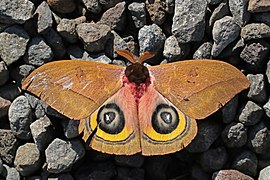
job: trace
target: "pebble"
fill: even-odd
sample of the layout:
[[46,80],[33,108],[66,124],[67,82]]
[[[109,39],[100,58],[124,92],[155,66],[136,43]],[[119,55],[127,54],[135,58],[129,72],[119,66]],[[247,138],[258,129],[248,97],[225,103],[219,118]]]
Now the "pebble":
[[267,25],[263,23],[252,23],[244,26],[241,30],[241,37],[246,41],[248,41],[263,38],[269,38],[270,36],[270,26]]
[[[7,28],[2,32],[0,34],[0,56],[2,59],[8,66],[17,61],[23,56],[26,50],[27,46],[27,44],[30,38],[27,33],[21,26],[15,25]],[[0,6],[1,8],[1,4]]]
[[263,115],[263,110],[260,106],[255,103],[251,101],[248,101],[245,105],[242,111],[239,116],[239,122],[243,123],[244,125],[249,126],[254,125],[260,121]]
[[253,152],[249,151],[243,151],[235,157],[234,161],[232,162],[232,166],[236,169],[244,173],[245,174],[252,176],[256,176],[257,172],[257,163],[258,163],[256,155]]
[[143,156],[139,154],[134,154],[136,155],[126,156],[115,156],[114,160],[115,160],[116,165],[128,167],[131,167],[138,168],[142,166],[144,162],[144,156]]
[[0,64],[0,86],[4,85],[8,80],[9,78],[9,71],[5,63],[3,62],[5,61],[1,61]]
[[53,53],[51,48],[46,43],[43,38],[42,38],[38,36],[33,38],[30,40],[28,50],[26,53],[24,57],[24,61],[28,64],[36,66],[40,66],[52,60],[53,58]]
[[237,112],[238,104],[238,97],[237,95],[232,99],[221,109],[223,118],[222,119],[223,123],[226,123],[227,124],[232,122],[235,118]]
[[37,119],[45,116],[47,108],[48,108],[48,105],[41,100],[35,96],[31,94],[27,93],[24,94],[28,100],[29,103],[31,107],[34,111],[34,112],[32,111],[35,118],[37,118]]
[[228,2],[227,0],[223,1],[217,6],[219,7],[216,7],[212,13],[210,18],[209,21],[209,25],[212,26],[214,25],[215,21],[216,21],[226,16],[230,15],[230,12]]
[[268,101],[263,107],[264,110],[266,115],[269,117],[270,117],[270,99],[268,99]]
[[166,9],[165,5],[166,5],[164,1],[162,0],[157,0],[153,1],[149,0],[146,0],[146,8],[149,14],[150,18],[153,23],[158,25],[162,25],[166,19],[167,13],[166,15],[165,7]]
[[270,176],[270,166],[268,166],[264,168],[260,171],[259,175],[258,180],[268,180]]
[[194,1],[184,0],[176,0],[175,3],[175,13],[173,17],[172,29],[172,33],[177,39],[179,43],[187,43],[195,41],[201,41],[204,35],[205,23],[205,19],[207,7],[207,1],[203,0]]
[[20,180],[21,178],[20,174],[19,173],[16,169],[5,164],[3,165],[4,167],[4,171],[3,169],[2,175],[5,179],[6,180]]
[[58,13],[62,13],[64,14],[73,12],[76,8],[76,4],[75,4],[74,0],[47,0],[47,2],[52,9],[54,11]]
[[53,24],[53,18],[52,13],[49,6],[46,2],[47,1],[43,1],[37,8],[34,14],[34,15],[36,19],[37,32],[40,33],[42,33],[47,30],[51,28],[52,28]]
[[105,45],[111,34],[109,26],[104,24],[86,23],[82,23],[77,26],[77,32],[79,37],[83,43],[84,45],[84,49],[88,51],[89,52],[96,52],[101,51],[103,50]]
[[22,24],[24,23],[31,18],[35,9],[35,7],[33,3],[31,1],[27,0],[1,0],[0,3],[0,21],[1,23],[10,25],[13,24]]
[[126,18],[125,13],[126,4],[124,1],[117,4],[113,7],[109,9],[105,12],[103,14],[99,22],[97,23],[104,24],[110,27],[110,29],[118,31],[122,31],[123,30],[125,26],[125,22]]
[[33,137],[35,143],[38,150],[42,151],[46,151],[45,150],[49,144],[53,141],[55,132],[54,133],[54,128],[50,120],[47,116],[44,116],[31,123],[30,127],[31,133]]
[[226,16],[214,22],[213,31],[212,33],[214,42],[212,49],[211,54],[213,57],[217,57],[225,48],[239,36],[240,30],[240,26],[236,24],[233,18],[234,17]]
[[76,43],[77,39],[78,41],[78,36],[76,30],[77,23],[75,19],[69,19],[63,18],[57,26],[57,32],[59,32],[59,33],[67,42],[72,43]]
[[269,155],[270,141],[270,132],[268,128],[265,124],[264,122],[261,122],[251,127],[250,128],[248,132],[248,145],[250,149],[254,152],[258,154]]
[[145,3],[140,3],[134,2],[129,5],[128,4],[128,9],[131,14],[132,19],[136,28],[140,28],[144,26],[145,24],[146,26],[146,10]]
[[219,136],[222,130],[221,123],[215,120],[211,119],[206,119],[202,121],[197,121],[198,127],[198,132],[195,138],[186,148],[188,152],[193,153],[203,152],[208,150],[209,148]]
[[249,0],[228,0],[229,8],[233,16],[234,20],[239,26],[243,26],[244,25],[248,22],[250,17],[250,13],[247,10]]
[[32,116],[31,107],[26,97],[22,95],[19,95],[11,104],[8,113],[10,123],[10,127],[12,131],[15,135],[17,137],[24,140],[28,140],[31,138],[30,125],[32,121]]
[[254,74],[248,74],[247,77],[249,80],[251,84],[249,90],[247,97],[254,101],[255,102],[262,104],[266,102],[267,98],[267,94],[266,87],[265,83],[264,76],[263,74],[258,74],[252,75]]
[[42,165],[42,161],[40,152],[35,143],[27,143],[19,147],[16,153],[14,164],[17,171],[23,176],[27,176],[32,175],[38,171],[41,167]]
[[212,179],[215,180],[221,180],[230,179],[235,180],[233,179],[244,180],[254,180],[253,178],[239,171],[235,170],[221,170],[219,171],[214,173]]
[[226,162],[227,162],[228,156],[228,155],[225,148],[223,147],[217,147],[219,148],[210,149],[202,153],[202,154],[200,157],[200,163],[202,168],[207,172],[211,172],[217,170],[222,169]]
[[0,129],[0,140],[1,138],[0,145],[0,156],[4,163],[8,164],[9,165],[13,164],[13,161],[15,157],[16,151],[20,143],[15,137],[11,131],[11,130]]
[[93,0],[82,0],[83,3],[87,9],[89,11],[93,13],[99,13],[102,9],[99,1]]
[[83,146],[80,141],[76,140],[65,141],[58,138],[55,138],[49,145],[45,151],[46,160],[47,166],[47,171],[50,173],[59,173],[70,170],[75,163],[82,158],[85,154],[85,150]]
[[211,59],[212,55],[211,57],[211,52],[213,44],[210,42],[204,42],[204,43],[200,45],[196,51],[195,51],[193,55],[193,59]]
[[266,12],[270,11],[270,2],[267,0],[249,0],[248,11],[253,12]]
[[246,127],[241,123],[231,122],[233,123],[228,124],[223,130],[221,135],[222,139],[227,147],[232,148],[239,148],[245,145],[247,141],[247,127]]

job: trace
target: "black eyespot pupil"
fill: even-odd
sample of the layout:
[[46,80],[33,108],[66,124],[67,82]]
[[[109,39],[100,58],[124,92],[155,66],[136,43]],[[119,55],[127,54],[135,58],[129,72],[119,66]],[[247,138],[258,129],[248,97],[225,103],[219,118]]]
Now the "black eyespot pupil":
[[104,118],[104,122],[107,124],[109,124],[114,120],[116,116],[114,112],[106,112],[108,113],[104,113],[104,117],[102,118]]
[[161,112],[160,116],[161,116],[162,119],[165,123],[170,124],[172,123],[172,117],[171,113],[167,112]]

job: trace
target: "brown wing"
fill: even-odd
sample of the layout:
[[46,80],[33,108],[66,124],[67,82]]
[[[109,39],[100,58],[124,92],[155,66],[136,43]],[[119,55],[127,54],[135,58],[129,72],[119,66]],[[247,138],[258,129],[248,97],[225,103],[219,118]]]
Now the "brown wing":
[[80,60],[65,60],[48,63],[33,71],[22,83],[22,89],[26,90],[38,96],[49,105],[61,113],[72,119],[83,119],[90,115],[122,86],[122,79],[124,67]]
[[213,60],[190,60],[186,61],[182,61],[174,63],[165,64],[157,66],[149,67],[149,71],[154,83],[155,88],[178,108],[191,118],[198,119],[203,119],[216,111],[238,93],[243,90],[249,87],[250,84],[248,80],[238,69],[227,63]]

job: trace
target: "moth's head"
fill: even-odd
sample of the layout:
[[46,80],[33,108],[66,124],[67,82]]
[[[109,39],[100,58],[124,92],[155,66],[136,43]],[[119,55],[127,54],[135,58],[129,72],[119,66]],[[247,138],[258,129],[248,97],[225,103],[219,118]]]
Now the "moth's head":
[[154,56],[154,54],[150,52],[145,52],[136,60],[135,56],[133,54],[126,50],[117,50],[116,52],[120,55],[124,57],[132,63],[131,65],[127,66],[126,70],[125,71],[125,75],[131,83],[132,82],[133,82],[138,85],[142,83],[145,83],[147,79],[149,76],[149,72],[147,68],[142,63],[146,60]]

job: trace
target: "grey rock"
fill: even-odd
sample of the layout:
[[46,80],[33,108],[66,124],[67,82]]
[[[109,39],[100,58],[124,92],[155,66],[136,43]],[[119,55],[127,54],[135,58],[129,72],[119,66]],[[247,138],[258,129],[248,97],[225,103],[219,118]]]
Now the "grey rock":
[[30,125],[32,121],[32,116],[31,107],[28,101],[28,100],[25,96],[21,95],[14,100],[10,106],[8,113],[10,123],[10,127],[15,136],[21,139],[25,140],[29,140],[31,137],[30,129]]
[[20,180],[21,178],[20,174],[19,173],[15,168],[11,167],[7,166],[9,165],[4,164],[3,167],[4,165],[4,169],[2,173],[2,174],[5,179],[6,180]]
[[113,7],[109,9],[105,12],[103,14],[100,20],[97,24],[104,24],[109,26],[112,30],[121,31],[125,28],[125,23],[126,17],[125,10],[126,2],[124,1],[117,4]]
[[0,86],[4,85],[8,80],[9,78],[9,72],[6,65],[2,60],[0,63]]
[[27,44],[29,40],[29,36],[28,35],[22,27],[17,25],[15,25],[7,28],[2,32],[0,34],[0,56],[5,63],[9,66],[10,65],[16,61],[19,60],[20,57],[23,56],[26,50]]
[[165,7],[166,9],[165,5],[166,5],[164,0],[157,0],[153,1],[149,0],[146,0],[146,8],[150,17],[151,21],[155,24],[160,25],[162,25],[166,19],[166,14]]
[[5,99],[12,101],[13,100],[18,96],[21,94],[20,88],[18,87],[19,86],[13,83],[9,83],[11,84],[6,84],[0,87],[0,96]]
[[140,54],[141,54],[146,51],[147,51],[158,53],[161,49],[162,51],[165,42],[165,38],[166,38],[162,31],[162,30],[158,25],[154,24],[150,25],[146,25],[142,27],[139,31],[138,38],[140,50]]
[[52,9],[52,10],[56,12],[66,14],[64,13],[69,13],[73,12],[76,8],[76,4],[75,4],[74,0],[47,0],[47,2]]
[[31,18],[35,8],[34,4],[31,1],[27,0],[1,0],[0,3],[0,22],[6,24],[14,24],[19,23],[17,24],[22,24]]
[[105,162],[99,163],[92,163],[86,162],[88,163],[84,164],[79,168],[78,168],[74,174],[74,178],[77,179],[81,180],[86,179],[95,179],[108,180],[113,179],[113,178],[116,174],[116,169],[114,164],[109,161]]
[[270,132],[268,128],[264,123],[265,122],[261,122],[251,127],[250,128],[248,132],[248,145],[251,150],[258,154],[269,154],[270,142]]
[[67,137],[69,139],[71,139],[79,136],[78,127],[80,123],[80,121],[78,120],[62,120],[61,123],[64,130],[64,134],[66,138]]
[[254,40],[252,39],[269,38],[270,36],[270,26],[267,25],[263,23],[250,23],[252,24],[248,24],[241,29],[241,36],[245,41]]
[[175,5],[175,1],[173,0],[165,0],[165,11],[169,14],[173,14],[174,12]]
[[205,120],[196,122],[198,123],[198,132],[195,138],[186,148],[188,152],[194,153],[199,152],[203,152],[209,149],[209,148],[219,136],[222,130],[221,123],[217,121],[210,119]]
[[265,84],[264,75],[262,74],[258,74],[252,75],[254,74],[248,74],[247,77],[249,80],[251,84],[249,90],[247,97],[254,101],[254,102],[261,103],[265,103],[267,99],[266,85]]
[[256,176],[257,172],[257,158],[255,154],[253,152],[249,151],[244,151],[242,152],[236,156],[232,164],[232,167],[244,173],[245,174],[252,176]]
[[213,38],[214,42],[211,53],[212,55],[212,56],[216,57],[221,53],[223,49],[236,39],[239,35],[240,31],[240,26],[236,24],[233,18],[234,17],[226,16],[218,20],[214,23],[212,34],[213,34]]
[[78,40],[78,36],[76,30],[77,23],[75,19],[67,19],[63,18],[57,26],[57,30],[62,37],[68,42],[70,43],[74,43]]
[[108,9],[114,6],[118,3],[122,1],[120,0],[109,0],[111,1],[105,0],[99,0],[100,3],[102,7],[102,9]]
[[11,104],[12,103],[8,100],[1,97],[0,98],[0,118],[7,117],[8,113],[8,110]]
[[113,59],[117,57],[119,55],[116,52],[116,50],[128,50],[128,48],[127,44],[124,40],[124,39],[119,36],[114,30],[111,31],[111,36],[110,38],[107,42],[105,46],[105,54],[109,56],[109,57]]
[[222,180],[226,179],[237,180],[235,179],[244,180],[254,180],[253,178],[243,173],[236,170],[222,170],[218,171],[214,173],[213,172],[212,180]]
[[266,13],[255,13],[252,15],[252,19],[254,22],[258,22],[263,23],[269,26],[270,26],[270,13],[268,12],[264,12]]
[[247,128],[241,123],[232,122],[223,129],[221,136],[226,146],[226,147],[233,148],[237,148],[241,147],[245,145],[247,141]]
[[52,141],[54,137],[54,128],[50,120],[47,116],[44,116],[31,123],[30,127],[33,138],[35,143],[37,147],[40,151],[44,151],[47,147]]
[[145,24],[146,26],[146,14],[145,3],[140,3],[135,2],[131,3],[128,7],[128,9],[131,14],[132,19],[136,28],[140,28],[144,26]]
[[268,99],[268,101],[263,107],[264,110],[267,116],[270,117],[270,99]]
[[116,165],[128,167],[134,167],[138,168],[142,166],[144,162],[144,158],[143,156],[139,154],[134,154],[136,155],[126,156],[115,156],[115,161]]
[[221,110],[222,112],[223,117],[222,119],[223,123],[228,123],[232,122],[235,118],[236,112],[237,112],[238,102],[238,97],[237,95],[226,104],[225,105]]
[[24,64],[22,65],[21,65],[15,68],[11,69],[10,75],[12,79],[13,79],[17,82],[22,82],[22,80],[23,80],[36,68],[32,65]]
[[31,94],[27,93],[24,94],[28,100],[29,103],[34,112],[35,118],[40,118],[44,116],[45,116],[47,108],[48,108],[48,105],[44,102],[35,96]]
[[263,110],[260,106],[255,103],[251,101],[248,101],[245,105],[241,112],[239,116],[239,122],[243,123],[244,125],[249,126],[254,125],[260,121],[262,116],[263,116]]
[[190,48],[191,47],[187,44],[179,44],[175,36],[171,35],[173,36],[168,37],[165,41],[164,46],[163,55],[169,62],[178,60],[183,59],[188,55]]
[[249,0],[229,0],[229,7],[235,21],[239,26],[243,26],[244,25],[248,22],[250,18],[250,14],[247,10]]
[[24,57],[24,61],[29,64],[31,65],[40,66],[52,60],[53,58],[53,54],[52,50],[46,43],[43,38],[37,36],[33,38],[32,38],[29,44],[28,50],[27,51]]
[[58,59],[62,59],[66,52],[66,49],[63,42],[61,36],[53,29],[51,28],[42,34],[44,39],[45,39],[47,44],[49,45],[53,52],[55,58]]
[[112,62],[112,60],[104,54],[102,53],[98,54],[95,54],[91,55],[92,60],[91,58],[90,61],[99,62],[107,64],[111,64]]
[[259,172],[259,175],[258,180],[268,180],[270,176],[270,166],[268,166],[266,167]]
[[248,11],[253,12],[251,13],[258,12],[269,12],[270,10],[270,2],[267,0],[249,0]]
[[89,52],[95,52],[102,51],[107,41],[110,37],[111,33],[110,31],[110,27],[108,25],[102,24],[86,23],[82,23],[77,26],[77,32],[79,37],[83,43],[84,45],[84,49],[88,51]]
[[219,148],[211,149],[210,149],[205,152],[204,151],[200,157],[200,163],[202,168],[207,172],[211,172],[217,170],[222,169],[226,162],[228,158],[228,155],[225,148],[223,147],[217,147]]
[[218,4],[222,2],[222,0],[207,0],[210,5],[214,5]]
[[179,43],[188,43],[194,41],[201,41],[204,35],[205,23],[205,18],[207,7],[207,1],[205,0],[192,1],[186,0],[176,0],[175,3],[175,13],[173,19],[172,29],[172,33],[177,39]]
[[4,163],[9,164],[9,165],[13,164],[13,161],[15,157],[16,151],[19,145],[19,142],[15,137],[11,131],[12,130],[8,130],[0,129],[0,137],[1,141],[0,142],[0,156]]
[[53,22],[52,12],[51,11],[48,4],[47,5],[46,1],[43,1],[37,8],[34,14],[35,17],[37,22],[36,21],[37,27],[37,31],[38,33],[42,33],[47,30],[51,28],[52,28]]
[[114,60],[113,59],[112,64],[120,66],[126,67],[126,63],[122,60]]
[[85,155],[85,150],[83,146],[80,141],[76,140],[66,141],[56,138],[47,148],[45,152],[46,159],[47,165],[47,171],[51,173],[58,173],[63,172],[68,170],[79,160]]
[[144,180],[144,170],[139,168],[130,168],[122,167],[118,167],[117,170],[117,175],[116,179],[117,179],[121,180],[120,179],[124,180],[125,179],[140,180]]
[[200,45],[196,51],[195,51],[193,55],[193,59],[211,59],[211,52],[213,44],[209,42],[204,42],[204,43]]
[[94,0],[82,0],[83,4],[86,6],[87,10],[93,13],[99,13],[101,10],[101,6],[99,2],[100,1]]
[[27,176],[31,175],[35,173],[40,169],[42,165],[42,161],[40,152],[36,145],[33,143],[26,143],[18,148],[14,162],[15,167],[18,172],[23,176]]
[[247,64],[248,63],[250,69],[254,71],[260,71],[264,66],[266,64],[269,53],[269,45],[263,41],[259,41],[257,42],[251,42],[246,44],[244,48],[240,54],[240,58],[244,60]]
[[220,19],[224,17],[229,15],[230,14],[229,5],[228,7],[228,2],[227,0],[223,0],[214,10],[209,20],[209,25],[212,26],[214,25],[215,21]]

